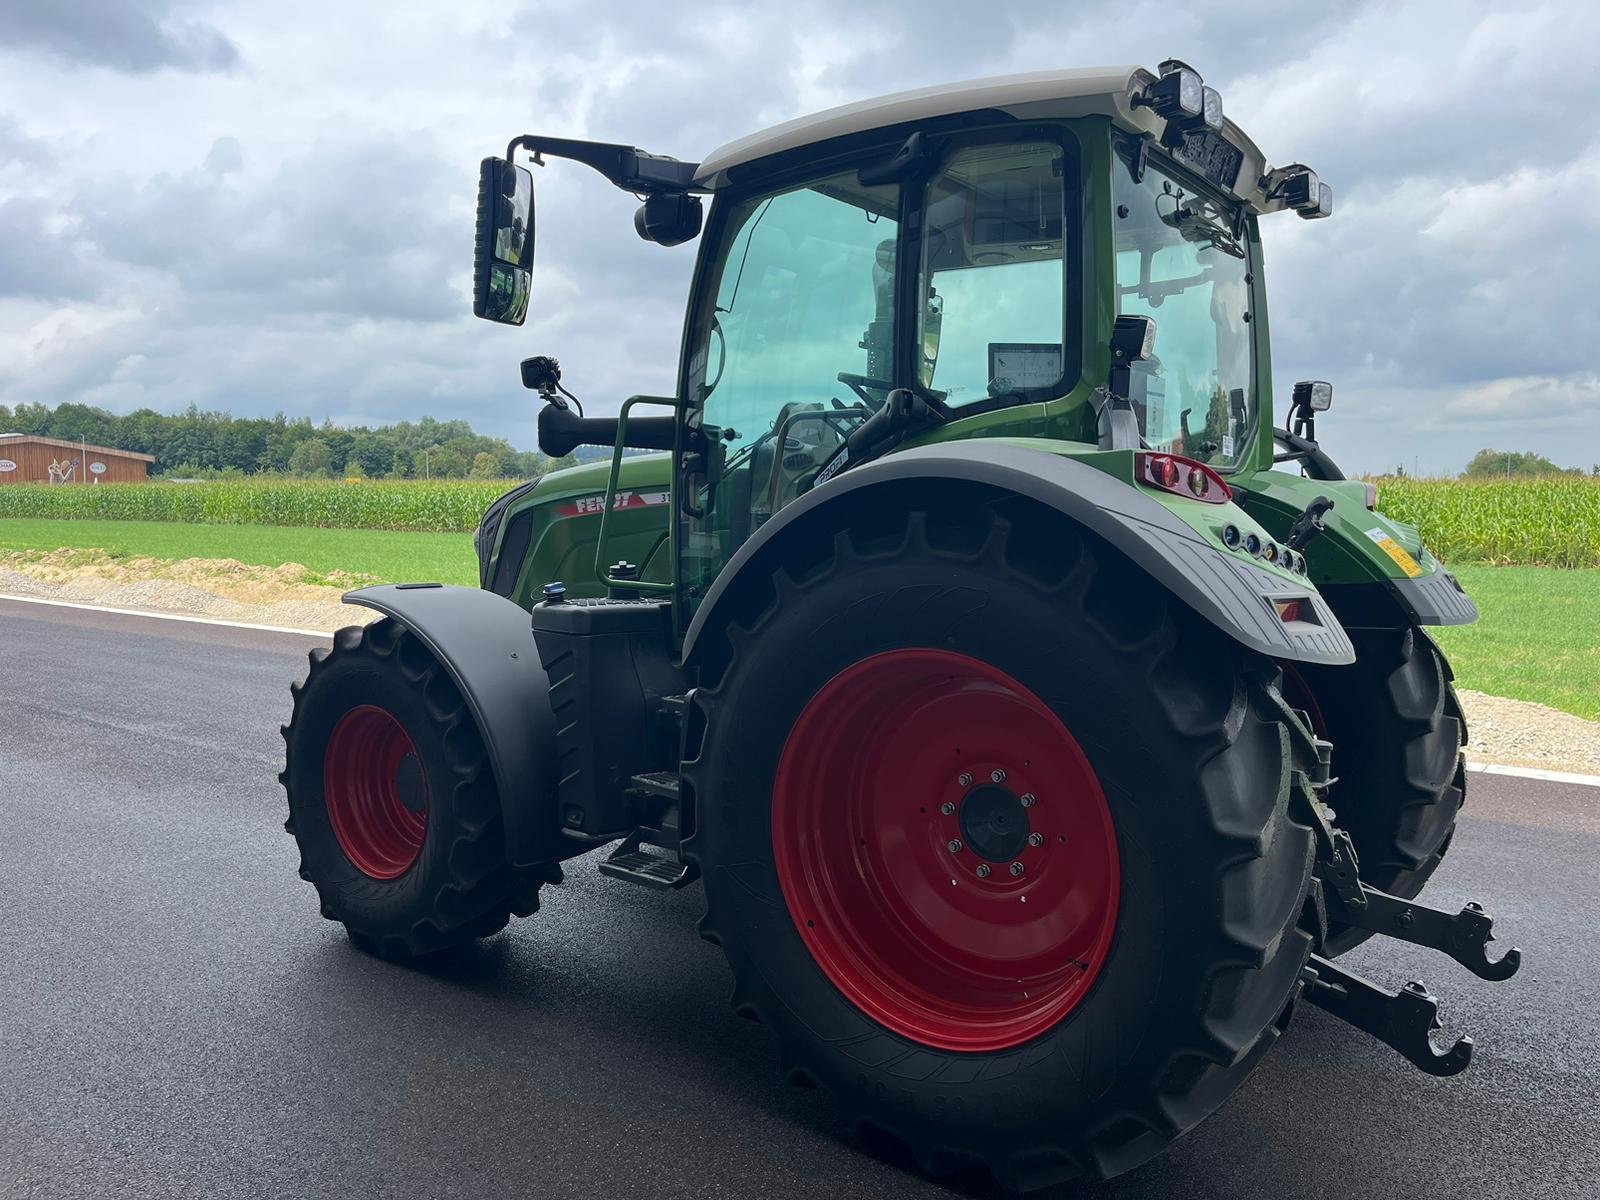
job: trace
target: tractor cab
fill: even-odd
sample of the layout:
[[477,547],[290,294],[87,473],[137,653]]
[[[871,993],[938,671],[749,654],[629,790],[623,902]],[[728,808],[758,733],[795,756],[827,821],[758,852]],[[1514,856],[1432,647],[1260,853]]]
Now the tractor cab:
[[[482,165],[475,312],[490,319],[521,323],[532,260],[532,174],[515,156],[575,158],[643,197],[634,225],[642,238],[671,246],[700,236],[676,397],[630,400],[623,437],[615,420],[584,420],[557,396],[540,418],[541,447],[555,456],[581,443],[676,450],[673,583],[685,625],[730,558],[773,516],[826,481],[901,447],[974,438],[1022,437],[1135,479],[1134,452],[1163,456],[1157,481],[1178,472],[1221,497],[1229,476],[1272,463],[1266,307],[1256,219],[1286,209],[1312,219],[1331,212],[1331,190],[1299,163],[1276,168],[1222,111],[1221,96],[1184,63],[1169,59],[1154,73],[1138,68],[1044,72],[891,96],[804,118],[730,144],[691,164],[624,147],[527,136]],[[597,544],[595,581],[612,586],[609,538]],[[671,408],[671,416],[639,416],[639,405]]]

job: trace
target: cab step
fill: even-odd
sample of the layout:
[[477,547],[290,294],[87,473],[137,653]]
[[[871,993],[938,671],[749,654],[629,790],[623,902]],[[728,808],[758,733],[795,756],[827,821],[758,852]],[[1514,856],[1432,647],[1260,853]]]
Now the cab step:
[[621,842],[618,846],[600,865],[600,873],[610,878],[629,881],[656,890],[674,890],[693,882],[697,873],[689,866],[663,850],[643,843],[636,832]]
[[677,771],[659,771],[634,775],[630,781],[630,790],[649,796],[677,801],[680,795],[680,778]]

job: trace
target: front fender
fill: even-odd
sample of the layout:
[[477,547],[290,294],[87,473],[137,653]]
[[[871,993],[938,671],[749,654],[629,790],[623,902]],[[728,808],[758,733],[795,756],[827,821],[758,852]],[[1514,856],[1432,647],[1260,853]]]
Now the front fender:
[[486,745],[502,807],[508,859],[516,870],[555,860],[560,848],[556,815],[558,768],[555,746],[555,720],[550,703],[548,681],[536,651],[528,612],[509,600],[481,589],[428,583],[376,586],[346,593],[343,602],[373,609],[396,621],[418,637],[455,681]]
[[[1070,458],[1023,447],[969,440],[908,449],[841,475],[786,507],[743,544],[714,582],[685,634],[684,661],[693,662],[707,630],[719,628],[727,621],[729,589],[747,572],[768,575],[782,563],[784,538],[807,522],[833,522],[843,528],[851,503],[869,499],[872,490],[912,481],[976,483],[1029,498],[1055,510],[1117,548],[1176,598],[1243,645],[1273,658],[1325,664],[1354,662],[1352,643],[1330,608],[1309,581],[1286,578],[1257,566],[1249,557],[1217,547],[1137,487]],[[1310,602],[1318,622],[1282,622],[1273,602],[1287,599]]]

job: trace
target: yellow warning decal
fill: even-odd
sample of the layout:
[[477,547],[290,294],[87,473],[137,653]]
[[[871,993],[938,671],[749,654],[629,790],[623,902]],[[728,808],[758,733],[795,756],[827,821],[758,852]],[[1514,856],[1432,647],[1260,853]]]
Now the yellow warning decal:
[[1409,553],[1387,533],[1380,529],[1367,530],[1367,536],[1396,563],[1408,577],[1417,578],[1423,574],[1423,569]]

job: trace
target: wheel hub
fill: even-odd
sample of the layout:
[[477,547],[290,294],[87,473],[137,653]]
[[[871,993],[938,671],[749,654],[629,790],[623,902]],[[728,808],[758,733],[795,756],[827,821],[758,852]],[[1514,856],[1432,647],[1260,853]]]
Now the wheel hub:
[[965,843],[976,855],[993,863],[1009,863],[1016,860],[1028,846],[1028,839],[1031,829],[1027,809],[1021,803],[1019,795],[1003,785],[987,784],[974,789],[963,798],[958,807],[960,825]]

